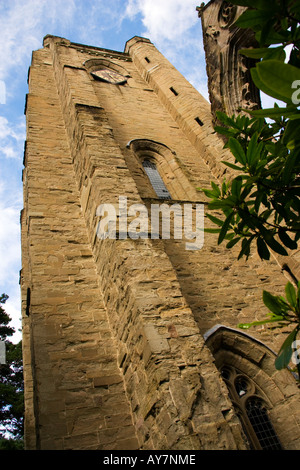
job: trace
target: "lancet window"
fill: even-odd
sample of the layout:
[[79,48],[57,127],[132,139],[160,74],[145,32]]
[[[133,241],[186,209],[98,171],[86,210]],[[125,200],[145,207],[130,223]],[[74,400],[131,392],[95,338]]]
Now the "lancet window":
[[142,163],[143,167],[158,198],[163,199],[171,199],[171,198],[170,194],[165,185],[157,169],[156,165],[153,161],[148,158],[145,158]]

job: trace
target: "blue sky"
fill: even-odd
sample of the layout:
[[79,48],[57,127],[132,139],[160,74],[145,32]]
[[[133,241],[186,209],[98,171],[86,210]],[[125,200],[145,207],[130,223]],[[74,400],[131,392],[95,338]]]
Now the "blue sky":
[[10,297],[4,307],[13,319],[12,325],[18,330],[13,339],[17,342],[21,337],[20,329],[21,323],[19,276],[21,265],[20,236],[20,212],[23,206],[22,182],[23,154],[25,135],[25,119],[24,112],[25,96],[27,92],[27,75],[31,60],[31,52],[42,47],[43,37],[48,34],[64,37],[74,42],[91,45],[123,52],[126,41],[135,35],[148,37],[155,45],[207,100],[208,98],[204,51],[202,43],[201,22],[196,12],[197,0],[31,0],[0,0],[0,195],[0,294],[5,292]]

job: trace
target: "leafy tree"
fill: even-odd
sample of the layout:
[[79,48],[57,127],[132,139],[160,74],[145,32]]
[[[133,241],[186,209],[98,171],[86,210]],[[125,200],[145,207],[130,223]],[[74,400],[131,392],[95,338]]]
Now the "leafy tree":
[[[11,319],[2,306],[9,297],[5,294],[0,295],[0,340],[5,342],[6,350],[6,363],[0,365],[0,449],[18,449],[22,448],[23,425],[24,404],[23,381],[22,350],[21,340],[18,344],[11,343],[7,338],[13,335],[15,330],[9,324]],[[6,439],[7,434],[12,438]]]
[[[218,245],[225,241],[227,249],[239,245],[238,258],[248,258],[254,246],[262,260],[269,260],[272,251],[282,256],[288,256],[289,252],[297,249],[300,236],[300,108],[300,5],[298,0],[233,0],[231,3],[248,7],[235,23],[237,27],[253,29],[258,47],[239,51],[243,55],[257,60],[256,64],[251,70],[252,79],[259,89],[276,100],[280,100],[283,104],[275,104],[273,108],[247,111],[243,109],[238,116],[228,116],[222,112],[216,113],[221,125],[214,128],[227,139],[225,147],[229,149],[234,157],[234,162],[222,162],[231,170],[232,176],[219,185],[211,181],[211,189],[201,189],[211,200],[207,208],[221,212],[221,216],[208,213],[207,216],[217,227],[205,231],[218,234]],[[290,282],[285,288],[286,298],[263,291],[263,301],[270,311],[269,318],[258,323],[275,323],[279,326],[297,324],[283,344],[275,364],[279,370],[289,364],[295,344],[296,337],[300,329],[300,283],[294,287]],[[258,324],[257,321],[239,326],[245,328]],[[290,49],[290,56],[286,55],[287,45]]]

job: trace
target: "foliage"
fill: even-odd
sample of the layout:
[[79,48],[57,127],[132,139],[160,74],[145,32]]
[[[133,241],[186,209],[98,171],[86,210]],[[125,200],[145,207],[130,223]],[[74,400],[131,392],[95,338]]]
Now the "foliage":
[[[0,306],[0,340],[5,341],[8,336],[12,336],[15,331],[14,328],[9,326],[11,319],[7,313],[5,311],[1,305]],[[5,293],[0,296],[0,304],[5,304],[6,300],[7,301],[8,297]]]
[[[9,297],[3,293],[0,299],[0,340],[5,341],[6,349],[6,363],[0,365],[0,449],[9,448],[19,448],[22,446],[23,426],[24,401],[23,384],[22,343],[14,344],[10,342],[7,338],[13,335],[15,329],[9,326],[11,319],[2,306]],[[15,442],[8,442],[13,440],[11,439],[6,440],[5,436],[8,432]],[[5,430],[5,435],[2,431]]]
[[[300,236],[300,120],[300,3],[296,0],[233,0],[231,3],[248,7],[235,23],[237,27],[253,29],[258,47],[239,51],[244,55],[258,61],[250,71],[254,83],[262,92],[283,103],[270,109],[242,110],[241,115],[229,117],[224,113],[218,111],[217,116],[221,124],[214,129],[226,137],[225,147],[231,150],[235,162],[222,162],[232,170],[233,176],[219,185],[211,181],[211,189],[201,189],[210,198],[209,209],[218,211],[218,217],[208,212],[207,216],[217,227],[205,231],[218,234],[218,245],[225,241],[228,249],[239,245],[238,258],[248,258],[254,246],[262,260],[269,260],[271,251],[286,257],[290,251],[297,249]],[[286,287],[286,299],[263,291],[263,301],[271,311],[269,319],[240,326],[244,327],[265,323],[275,323],[279,326],[296,323],[296,327],[283,344],[276,362],[276,367],[280,369],[286,367],[291,357],[292,345],[300,328],[299,303],[299,285],[297,292],[289,282]],[[287,45],[290,50],[290,56],[286,56]]]
[[263,290],[263,302],[270,311],[269,313],[269,317],[261,321],[256,321],[249,323],[239,324],[240,328],[246,329],[252,326],[260,325],[275,322],[277,327],[282,327],[297,324],[289,334],[282,345],[278,355],[275,361],[275,365],[278,370],[288,366],[293,355],[293,361],[297,366],[298,373],[300,378],[300,359],[297,353],[297,342],[296,338],[300,328],[300,283],[299,281],[297,290],[289,281],[285,288],[286,299],[282,296],[275,296],[267,291]]
[[0,451],[3,450],[23,450],[24,446],[23,442],[22,440],[10,439],[6,439],[2,438],[1,440],[0,438]]

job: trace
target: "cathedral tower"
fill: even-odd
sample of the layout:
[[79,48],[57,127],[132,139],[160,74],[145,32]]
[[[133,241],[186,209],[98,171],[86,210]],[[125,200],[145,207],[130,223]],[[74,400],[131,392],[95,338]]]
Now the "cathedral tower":
[[[299,392],[293,376],[287,371],[275,371],[274,358],[283,337],[266,329],[256,330],[249,336],[237,329],[237,324],[266,316],[261,299],[262,288],[277,292],[282,290],[286,282],[275,260],[264,266],[254,255],[247,263],[237,261],[235,253],[217,246],[214,235],[204,235],[189,224],[187,215],[201,224],[206,203],[204,195],[197,188],[210,186],[210,181],[223,179],[224,168],[220,161],[231,158],[213,129],[209,104],[146,38],[135,37],[128,41],[124,53],[73,43],[63,38],[46,35],[42,49],[34,51],[29,72],[29,91],[26,102],[27,136],[24,158],[24,208],[22,212],[22,286],[25,393],[25,440],[27,449],[179,449],[197,449],[300,448]],[[161,226],[149,223],[155,211],[163,213]],[[177,232],[179,220],[190,229]],[[164,233],[166,220],[175,224]],[[256,431],[257,423],[263,428],[262,437]]]

